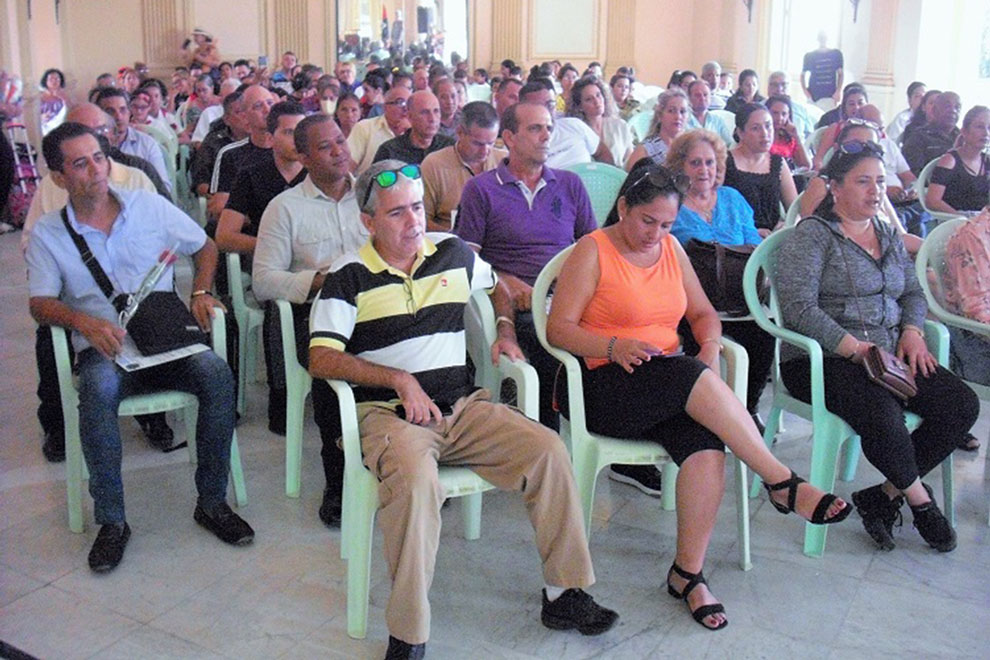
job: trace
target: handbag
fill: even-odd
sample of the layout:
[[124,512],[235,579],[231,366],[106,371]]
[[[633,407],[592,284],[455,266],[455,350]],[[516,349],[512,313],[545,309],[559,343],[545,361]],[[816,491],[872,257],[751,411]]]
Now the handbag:
[[[749,258],[756,248],[751,245],[728,246],[717,242],[708,242],[691,238],[685,247],[685,251],[697,275],[705,294],[716,310],[730,317],[746,316],[749,312],[743,292],[743,273]],[[761,301],[765,300],[768,292],[762,271],[757,280],[757,287]]]
[[[208,337],[200,328],[196,319],[174,291],[152,291],[139,305],[126,326],[127,332],[142,355],[150,356],[199,343],[207,343]],[[108,277],[82,237],[74,230],[69,222],[66,207],[61,210],[61,218],[81,257],[100,289],[120,314],[130,302],[130,294],[116,294]]]
[[[882,387],[903,401],[907,401],[917,393],[917,386],[915,380],[906,364],[898,357],[873,343],[868,350],[862,364],[870,381]],[[843,243],[839,249],[842,256],[846,273],[854,299],[864,335],[869,343],[870,339],[865,324],[865,319],[860,305],[858,293],[850,271]]]

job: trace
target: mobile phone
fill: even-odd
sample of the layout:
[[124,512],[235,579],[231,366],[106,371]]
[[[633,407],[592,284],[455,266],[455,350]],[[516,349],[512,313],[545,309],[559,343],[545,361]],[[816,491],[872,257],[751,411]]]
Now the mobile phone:
[[268,56],[266,55],[259,55],[258,60],[258,66],[261,67],[267,67],[268,63]]

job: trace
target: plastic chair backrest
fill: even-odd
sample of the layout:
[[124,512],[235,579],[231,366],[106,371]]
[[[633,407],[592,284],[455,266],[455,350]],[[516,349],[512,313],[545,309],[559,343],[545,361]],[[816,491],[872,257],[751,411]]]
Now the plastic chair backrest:
[[731,133],[735,128],[735,113],[725,110],[709,110],[709,112],[715,116],[719,117],[730,131]]
[[653,115],[652,111],[647,110],[643,110],[630,117],[627,121],[638,142],[645,140],[649,131]]
[[485,84],[473,84],[467,86],[467,95],[469,101],[479,101],[490,102],[492,97],[492,90],[490,86]]
[[795,199],[786,212],[784,226],[787,227],[791,227],[795,226],[800,218],[800,205],[804,192],[801,192]]
[[599,226],[603,225],[617,198],[619,190],[627,175],[623,169],[611,165],[598,163],[579,163],[562,168],[577,174],[580,177],[589,196]]
[[246,307],[245,291],[249,289],[250,278],[245,278],[240,267],[240,254],[232,251],[226,254],[228,274],[227,272],[229,293],[236,316]]
[[806,145],[811,151],[812,153],[816,152],[821,141],[825,133],[829,128],[829,125],[815,130],[808,138]]
[[824,111],[816,105],[808,103],[804,103],[802,106],[813,126],[824,116]]
[[655,102],[660,93],[664,91],[662,87],[650,85],[644,85],[641,87],[635,86],[631,93],[632,97],[641,103],[647,103],[651,101]]

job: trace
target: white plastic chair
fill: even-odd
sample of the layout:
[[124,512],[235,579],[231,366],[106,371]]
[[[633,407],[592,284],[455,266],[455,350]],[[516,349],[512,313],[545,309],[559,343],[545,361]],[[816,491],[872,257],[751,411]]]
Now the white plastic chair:
[[914,183],[915,190],[917,197],[925,211],[926,211],[940,223],[964,217],[962,214],[954,214],[941,211],[933,211],[928,207],[926,198],[929,184],[933,173],[938,161],[941,157],[934,159],[924,166],[920,174]]
[[247,293],[250,289],[251,279],[243,274],[240,267],[240,255],[234,251],[226,254],[228,277],[228,286],[235,318],[238,325],[238,385],[237,408],[238,413],[243,414],[245,410],[246,383],[255,381],[257,377],[257,367],[259,352],[263,351],[263,342],[262,329],[264,318],[264,311],[247,303]]

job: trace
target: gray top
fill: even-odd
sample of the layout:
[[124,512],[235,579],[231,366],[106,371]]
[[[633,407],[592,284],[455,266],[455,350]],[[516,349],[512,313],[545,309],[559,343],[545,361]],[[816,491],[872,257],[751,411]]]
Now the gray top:
[[[781,247],[778,257],[775,283],[784,326],[817,340],[826,352],[834,354],[842,338],[848,333],[863,341],[869,341],[891,352],[895,351],[903,327],[910,324],[922,329],[928,306],[915,274],[915,268],[894,228],[874,218],[873,225],[879,240],[882,257],[877,261],[840,231],[838,218],[833,216],[828,219],[812,216],[801,221]],[[807,355],[802,351],[783,342],[781,349],[781,361]],[[850,273],[859,299],[857,306],[850,283]]]

